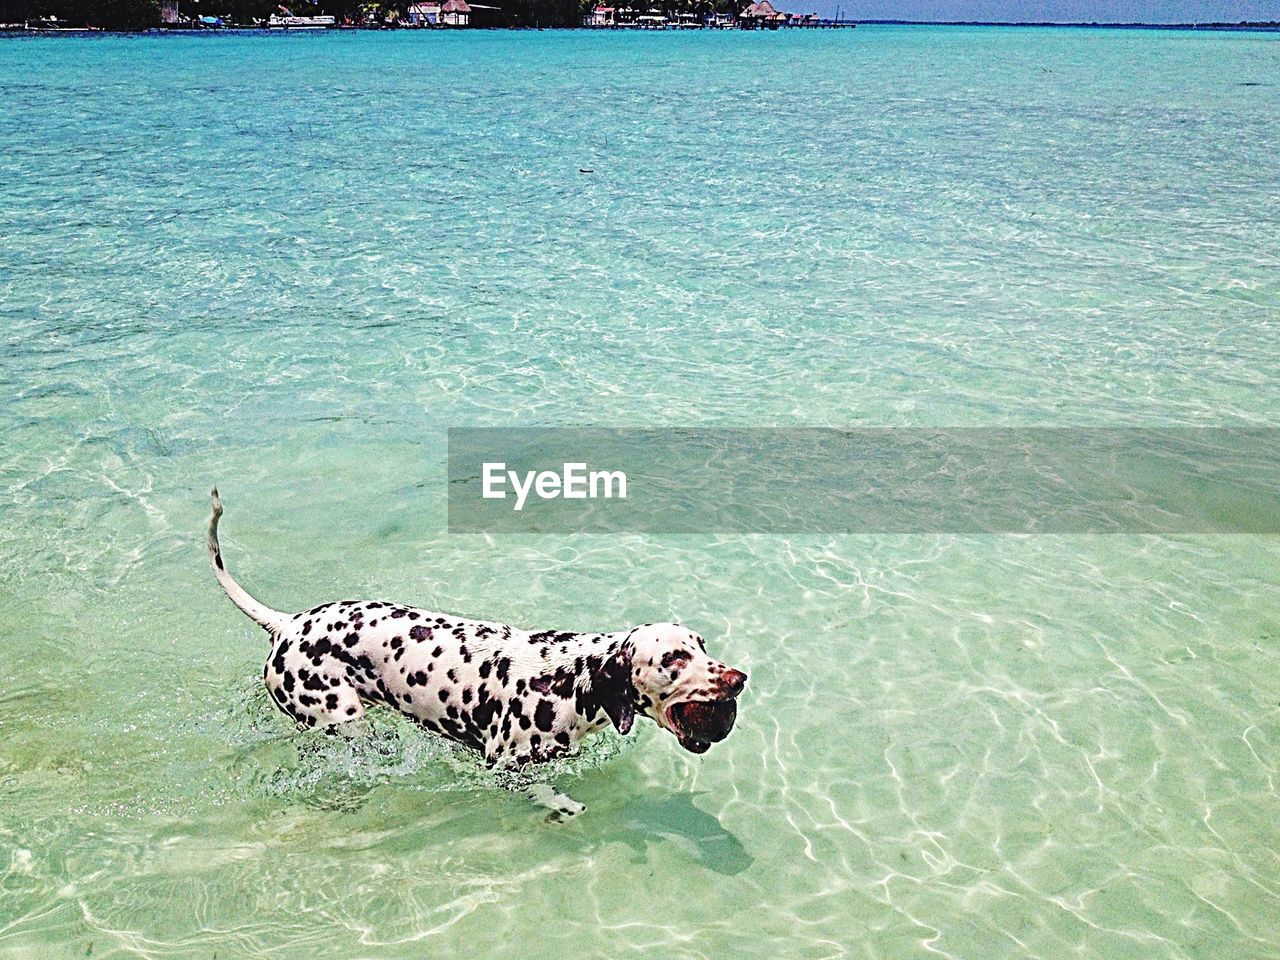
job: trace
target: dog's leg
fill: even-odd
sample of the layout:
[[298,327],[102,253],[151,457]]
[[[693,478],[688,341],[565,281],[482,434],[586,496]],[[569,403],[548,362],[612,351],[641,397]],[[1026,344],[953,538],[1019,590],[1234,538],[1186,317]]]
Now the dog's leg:
[[509,766],[505,768],[491,760],[486,762],[490,768],[499,767],[499,783],[505,788],[513,792],[520,792],[536,804],[549,810],[547,822],[559,822],[577,815],[585,811],[585,805],[560,792],[548,781],[538,780],[528,772]]
[[541,782],[525,786],[524,793],[538,805],[545,807],[550,811],[546,818],[548,822],[560,822],[584,812],[586,808],[583,804],[560,792],[551,783]]
[[268,691],[278,708],[304,726],[320,728],[330,733],[357,729],[365,713],[364,706],[355,689],[335,667],[312,667],[308,669],[300,663],[290,663],[290,653],[281,657],[273,654],[264,669],[264,681]]

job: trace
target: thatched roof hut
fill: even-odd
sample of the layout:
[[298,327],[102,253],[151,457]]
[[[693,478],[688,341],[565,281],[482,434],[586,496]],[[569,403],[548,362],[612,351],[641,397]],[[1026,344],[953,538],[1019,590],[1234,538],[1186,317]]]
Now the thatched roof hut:
[[472,9],[466,0],[445,0],[441,7],[440,21],[444,26],[457,27],[465,27],[470,25]]

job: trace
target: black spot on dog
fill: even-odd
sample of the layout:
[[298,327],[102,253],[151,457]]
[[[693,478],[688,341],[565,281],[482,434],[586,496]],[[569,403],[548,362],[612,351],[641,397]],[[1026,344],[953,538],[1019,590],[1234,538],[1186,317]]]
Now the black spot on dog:
[[496,719],[501,708],[499,701],[488,698],[484,690],[481,690],[479,698],[473,712],[474,722],[480,727],[490,727]]
[[545,694],[551,694],[561,699],[567,699],[572,696],[575,680],[575,674],[566,667],[561,667],[552,674],[542,676],[529,681],[530,688]]
[[555,712],[553,701],[542,698],[535,709],[535,722],[538,728],[543,731],[551,731],[554,721]]
[[414,640],[419,642],[424,641],[430,638],[432,633],[428,627],[418,624],[409,629],[409,637]]

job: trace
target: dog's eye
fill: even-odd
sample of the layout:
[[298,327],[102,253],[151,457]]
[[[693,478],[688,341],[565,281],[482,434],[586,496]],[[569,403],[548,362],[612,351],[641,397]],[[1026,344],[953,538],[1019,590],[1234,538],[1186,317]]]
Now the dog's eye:
[[665,654],[661,662],[662,667],[667,668],[679,663],[685,663],[690,659],[690,655],[685,651],[678,650],[669,652]]

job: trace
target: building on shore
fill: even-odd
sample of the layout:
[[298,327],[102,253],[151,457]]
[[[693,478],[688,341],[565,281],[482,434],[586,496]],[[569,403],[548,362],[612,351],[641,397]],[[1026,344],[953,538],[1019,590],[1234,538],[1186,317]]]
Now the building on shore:
[[777,11],[768,0],[757,0],[741,11],[738,18],[739,26],[748,29],[776,29],[788,21],[787,14]]
[[441,25],[453,27],[465,27],[470,25],[472,9],[466,0],[445,0],[440,9],[439,21]]
[[441,6],[440,0],[421,0],[408,6],[406,13],[407,21],[411,26],[435,26],[440,24]]
[[736,14],[715,12],[710,2],[702,0],[697,4],[699,12],[688,11],[664,14],[660,9],[638,9],[627,6],[614,6],[598,3],[587,12],[582,21],[583,26],[593,28],[669,29],[695,28],[759,30],[764,29],[775,30],[784,27],[809,27],[856,26],[852,21],[843,22],[821,19],[817,13],[788,13],[778,10],[770,0],[754,0]]

